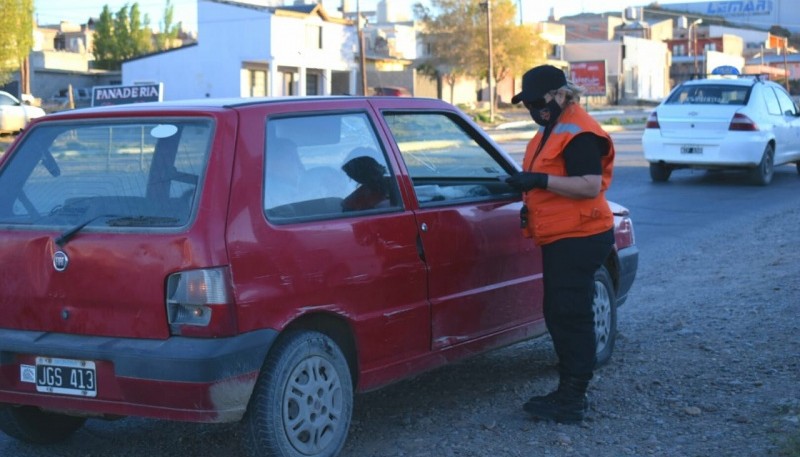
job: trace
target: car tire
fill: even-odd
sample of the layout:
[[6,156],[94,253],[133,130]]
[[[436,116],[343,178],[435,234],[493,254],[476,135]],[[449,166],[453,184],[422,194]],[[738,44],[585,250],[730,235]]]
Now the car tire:
[[654,182],[667,182],[670,177],[673,169],[666,164],[661,162],[651,163],[649,167],[651,179]]
[[0,430],[12,437],[25,442],[35,444],[51,444],[60,442],[65,440],[84,425],[86,418],[42,411],[38,408],[30,406],[9,406],[0,406]]
[[337,455],[343,447],[348,433],[353,407],[353,387],[348,363],[338,345],[326,335],[313,331],[298,331],[284,335],[269,353],[258,379],[243,421],[245,447],[252,457],[268,456],[281,457],[332,457]]
[[795,163],[798,174],[800,174],[800,162],[797,162]]
[[595,286],[593,304],[595,336],[596,340],[596,367],[598,368],[608,363],[612,355],[616,339],[617,327],[617,318],[616,295],[612,278],[609,272],[605,267],[601,267],[595,274],[594,282]]
[[774,173],[774,147],[769,143],[765,148],[761,161],[758,166],[751,170],[751,178],[754,184],[762,186],[768,185],[772,180]]

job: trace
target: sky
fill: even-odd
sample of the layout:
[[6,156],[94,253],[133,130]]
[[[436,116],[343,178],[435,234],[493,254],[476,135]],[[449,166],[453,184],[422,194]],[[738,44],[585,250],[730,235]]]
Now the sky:
[[[35,13],[38,23],[42,25],[56,24],[63,20],[83,25],[91,17],[99,17],[104,5],[108,5],[111,12],[115,13],[127,4],[137,3],[144,14],[149,14],[151,27],[157,28],[162,21],[167,0],[34,0]],[[547,19],[550,9],[554,7],[556,16],[563,16],[587,12],[621,11],[627,6],[644,6],[650,4],[653,0],[514,0],[519,6],[520,4],[525,22],[541,21]],[[196,31],[197,10],[197,0],[171,0],[174,10],[174,22],[183,22],[185,29]],[[330,11],[335,11],[341,4],[341,0],[323,0],[324,7]],[[377,0],[360,0],[361,10],[374,10]],[[692,2],[695,0],[660,0],[660,4]],[[409,9],[419,0],[391,0],[403,4],[409,4]],[[293,0],[287,0],[287,4],[291,4]],[[350,0],[353,5],[355,0]]]

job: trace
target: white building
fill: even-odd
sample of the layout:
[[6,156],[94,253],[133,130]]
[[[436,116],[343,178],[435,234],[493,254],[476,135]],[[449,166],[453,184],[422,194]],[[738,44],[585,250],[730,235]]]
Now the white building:
[[357,71],[358,67],[355,56],[358,51],[356,36],[350,21],[331,16],[319,4],[279,7],[228,0],[198,0],[198,44],[133,59],[122,63],[122,85],[132,85],[138,82],[163,82],[165,100],[211,97],[234,97],[302,95],[320,95],[356,93]]

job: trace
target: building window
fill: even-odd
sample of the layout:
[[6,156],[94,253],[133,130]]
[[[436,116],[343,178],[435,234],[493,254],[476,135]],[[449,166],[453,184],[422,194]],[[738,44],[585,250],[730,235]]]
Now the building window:
[[306,25],[305,29],[306,39],[305,44],[307,48],[323,49],[322,34],[322,27],[315,25]]
[[244,81],[246,84],[244,95],[248,97],[263,97],[267,95],[267,68],[265,67],[257,68],[259,67],[244,67],[245,76]]
[[250,97],[261,97],[267,95],[266,86],[267,76],[267,72],[263,70],[250,70]]
[[682,44],[677,44],[679,45],[674,45],[673,48],[672,52],[674,56],[682,56],[686,55],[686,46]]
[[295,86],[294,76],[294,72],[286,71],[282,72],[283,80],[283,95],[290,96],[296,95]]
[[306,95],[320,95],[319,86],[319,75],[311,73],[306,73]]
[[711,43],[707,43],[704,45],[704,49],[707,51],[716,51],[716,43],[712,42]]

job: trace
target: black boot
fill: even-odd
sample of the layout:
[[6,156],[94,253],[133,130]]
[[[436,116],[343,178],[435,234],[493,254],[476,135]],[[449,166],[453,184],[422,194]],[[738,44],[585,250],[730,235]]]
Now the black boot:
[[523,405],[523,409],[535,418],[550,420],[560,423],[572,424],[579,423],[583,420],[588,407],[586,392],[589,381],[562,375],[560,379],[558,389],[550,394],[532,397]]

